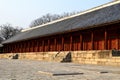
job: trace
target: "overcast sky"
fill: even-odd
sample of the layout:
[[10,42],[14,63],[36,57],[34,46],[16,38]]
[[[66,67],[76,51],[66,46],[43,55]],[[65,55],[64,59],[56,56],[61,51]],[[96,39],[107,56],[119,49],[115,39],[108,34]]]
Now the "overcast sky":
[[0,25],[8,23],[12,24],[13,26],[17,26],[25,28],[28,28],[30,23],[35,19],[41,17],[43,15],[48,14],[46,13],[57,14],[61,14],[65,12],[82,11],[86,10],[99,5],[112,1],[113,0],[0,0]]

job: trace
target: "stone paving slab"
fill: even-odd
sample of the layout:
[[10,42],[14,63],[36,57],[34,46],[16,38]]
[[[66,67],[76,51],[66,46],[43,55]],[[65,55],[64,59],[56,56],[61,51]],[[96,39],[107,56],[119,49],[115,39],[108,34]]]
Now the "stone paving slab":
[[[36,61],[28,60],[12,60],[4,59],[0,59],[0,80],[120,80],[120,67],[101,66],[91,65],[76,64],[72,63],[65,63],[49,62]],[[51,75],[52,76],[44,74],[45,73],[50,73]],[[40,71],[43,72],[41,75]],[[77,74],[77,73],[82,73],[78,75]],[[76,75],[72,74],[75,73]],[[56,76],[54,75],[55,73],[56,75]]]
[[38,73],[51,76],[58,76],[71,75],[81,75],[85,73],[75,72],[67,72],[69,71],[65,72],[67,71],[54,72],[48,72],[42,71],[38,71]]

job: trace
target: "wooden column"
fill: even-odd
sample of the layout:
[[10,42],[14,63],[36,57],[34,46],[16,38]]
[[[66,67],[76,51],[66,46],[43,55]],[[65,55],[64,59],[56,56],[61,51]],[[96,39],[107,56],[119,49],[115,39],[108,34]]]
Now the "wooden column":
[[26,42],[24,40],[23,44],[24,44],[23,48],[23,52],[26,52]]
[[80,36],[80,50],[83,50],[83,38],[82,40],[83,37],[81,33]]
[[44,40],[42,40],[42,52],[44,52]]
[[35,40],[33,40],[33,52],[35,52],[35,47],[36,43],[35,45]]
[[38,39],[38,52],[40,52],[40,43],[41,43],[40,39]]
[[24,48],[23,42],[21,42],[21,54],[23,51],[23,46]]
[[18,43],[19,47],[19,53],[21,50],[21,46],[20,42]]
[[18,49],[17,42],[16,44],[16,48],[15,52],[17,53]]
[[64,36],[62,36],[62,51],[64,51]]
[[31,39],[29,44],[30,48],[29,51],[32,52],[32,41]]
[[25,52],[27,52],[27,40],[25,43]]
[[39,52],[38,47],[39,43],[38,45],[38,40],[36,40],[36,51]]
[[94,50],[94,32],[92,30],[91,35],[91,49]]
[[73,38],[72,37],[72,33],[70,36],[70,51],[72,51],[72,42]]
[[24,43],[23,47],[23,51],[24,53],[26,49],[26,45],[24,40],[23,45]]
[[27,52],[29,52],[29,47],[30,49],[29,43],[31,42],[27,41],[26,44],[27,42]]
[[21,42],[21,54],[23,52],[23,48],[24,46],[23,42]]
[[33,39],[32,44],[32,52],[34,52],[35,46],[34,48],[34,43],[35,41]]
[[[14,51],[16,54],[16,43],[14,46]],[[7,46],[7,48],[8,48],[8,47]]]
[[50,39],[48,39],[48,51],[50,51]]
[[107,50],[107,38],[108,32],[107,34],[107,29],[105,29],[104,38],[105,36],[104,45],[104,49]]
[[55,46],[54,49],[55,47],[54,51],[58,50],[57,49],[57,45],[56,36],[54,39],[55,43]]
[[37,52],[37,41],[36,39],[34,44],[35,46],[34,45],[35,48],[35,52]]
[[119,32],[117,32],[117,50],[119,50]]

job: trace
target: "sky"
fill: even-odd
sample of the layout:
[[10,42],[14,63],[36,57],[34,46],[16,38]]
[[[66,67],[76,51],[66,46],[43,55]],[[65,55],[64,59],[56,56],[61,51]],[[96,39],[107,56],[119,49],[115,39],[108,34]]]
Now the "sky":
[[13,26],[18,26],[24,28],[28,28],[31,22],[36,19],[48,13],[53,14],[61,14],[65,12],[66,12],[83,11],[100,5],[103,4],[107,3],[113,0],[0,0],[0,25],[2,25],[8,23],[12,25]]

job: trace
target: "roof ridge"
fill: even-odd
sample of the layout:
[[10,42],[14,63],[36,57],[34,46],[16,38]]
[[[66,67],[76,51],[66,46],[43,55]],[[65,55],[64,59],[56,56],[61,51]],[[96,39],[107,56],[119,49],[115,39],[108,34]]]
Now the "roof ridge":
[[96,10],[97,10],[110,6],[120,3],[120,0],[116,1],[114,1],[107,3],[101,5],[90,9],[86,10],[74,15],[62,18],[51,22],[49,22],[45,24],[34,27],[25,29],[20,32],[23,32],[31,30],[42,27],[48,25],[52,24],[65,20],[79,16],[84,14],[92,12]]

